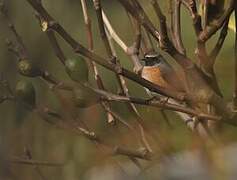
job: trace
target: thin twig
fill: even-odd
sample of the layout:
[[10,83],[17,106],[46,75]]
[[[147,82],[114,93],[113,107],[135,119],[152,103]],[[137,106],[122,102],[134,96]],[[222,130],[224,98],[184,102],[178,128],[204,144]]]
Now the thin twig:
[[[89,140],[93,142],[95,142],[109,149],[113,155],[121,155],[133,158],[138,158],[146,160],[150,160],[151,155],[152,154],[146,151],[134,150],[125,148],[115,145],[115,146],[106,142],[94,132],[86,129],[86,128],[80,126],[75,124],[66,124],[67,121],[60,121],[62,120],[56,121],[51,121],[46,118],[47,112],[36,109],[35,112],[44,120],[48,123],[52,124],[61,129],[69,130],[70,131],[76,134],[82,135]],[[60,122],[62,123],[57,123]]]
[[121,39],[115,31],[108,19],[104,11],[102,11],[103,19],[103,21],[110,35],[118,45],[122,48],[125,53],[131,57],[134,67],[134,71],[135,73],[139,73],[141,71],[142,67],[141,62],[140,64],[139,56],[138,58],[140,44],[141,38],[140,26],[138,27],[137,25],[135,29],[137,30],[135,44],[130,47],[127,46]]
[[[103,12],[101,7],[100,0],[94,0],[95,7],[97,11],[97,17],[99,25],[102,36],[105,33],[105,37],[101,36],[104,41],[105,47],[106,47],[109,49],[106,51],[110,51],[108,55],[112,54],[112,55],[117,53],[113,52],[112,48],[110,45],[113,43],[110,43],[108,38],[106,35],[106,33],[104,25],[103,16],[107,19],[107,22],[109,26],[106,26],[108,30],[110,27],[110,30],[114,31],[108,20]],[[141,121],[143,121],[134,104],[130,103],[128,103],[128,106],[132,113],[136,115],[137,122],[138,122],[142,132],[144,131],[144,123]],[[129,96],[129,94],[125,79],[121,75],[117,75],[118,80],[121,87],[122,92],[125,96]],[[141,66],[140,62],[138,58],[138,52],[133,52],[135,53],[131,53],[131,57],[134,61],[134,65],[136,69],[137,68],[141,69],[141,67],[136,67],[140,65]],[[135,42],[133,46],[133,49],[135,49],[138,51],[139,51],[141,39],[141,35],[139,29],[136,37],[137,37]],[[141,133],[141,141],[149,151],[152,151],[150,146],[146,138],[146,136]],[[118,60],[113,63],[120,64],[120,62]],[[115,59],[118,59],[116,58],[118,57],[114,56]],[[107,43],[108,43],[109,47],[107,47]],[[128,54],[130,49],[130,47],[128,50]]]
[[[33,164],[33,166],[36,172],[39,176],[41,179],[42,180],[47,180],[47,179],[41,171],[39,166],[35,164]],[[31,151],[27,148],[25,148],[25,154],[29,160],[32,160],[33,159]]]
[[[83,13],[84,21],[86,29],[87,37],[88,46],[89,50],[93,51],[93,46],[94,46],[92,30],[91,25],[91,20],[88,14],[88,10],[87,5],[85,0],[81,0],[81,2]],[[97,67],[94,61],[92,61],[88,60],[92,63],[91,64],[93,71],[94,77],[96,81],[98,89],[99,88],[105,90],[105,87],[101,77],[99,74]],[[108,124],[109,123],[114,123],[115,120],[113,115],[111,113],[111,108],[108,102],[101,102],[102,108],[103,106],[106,111]]]
[[184,55],[186,54],[184,46],[182,41],[181,30],[181,24],[180,19],[181,19],[180,15],[181,11],[181,1],[179,0],[175,0],[174,11],[174,15],[173,13],[174,19],[173,17],[173,22],[172,26],[174,27],[173,30],[174,39],[176,42],[176,47],[180,53],[184,54]]
[[187,98],[192,98],[188,96],[178,92],[164,88],[161,87],[152,83],[151,82],[144,79],[132,72],[125,69],[120,66],[108,64],[105,59],[101,57],[90,51],[79,43],[68,34],[62,26],[53,19],[43,7],[43,6],[37,3],[37,1],[33,0],[27,0],[32,6],[44,19],[44,20],[48,22],[48,29],[51,29],[55,31],[59,34],[60,34],[63,39],[75,50],[75,52],[80,54],[91,59],[102,66],[114,72],[116,72],[125,77],[133,81],[137,82],[150,90],[166,96],[172,97],[175,99],[181,100],[181,101]]
[[17,157],[13,157],[9,160],[7,160],[11,163],[15,164],[30,165],[44,166],[51,167],[61,167],[65,164],[59,163],[45,162],[33,160],[19,158]]
[[211,63],[210,61],[211,66],[213,66],[218,55],[223,46],[225,39],[227,35],[228,31],[229,17],[224,24],[221,31],[217,42],[215,46],[211,52],[209,56],[211,60],[210,59]]

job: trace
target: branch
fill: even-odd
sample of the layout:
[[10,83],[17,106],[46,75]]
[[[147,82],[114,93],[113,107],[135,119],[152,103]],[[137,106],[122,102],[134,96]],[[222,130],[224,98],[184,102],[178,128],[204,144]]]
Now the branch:
[[[169,89],[163,88],[148,81],[142,78],[136,74],[123,68],[120,66],[108,63],[107,63],[105,59],[93,53],[87,49],[70,36],[61,25],[54,20],[43,7],[43,6],[34,0],[27,0],[32,6],[44,19],[48,24],[48,29],[51,29],[55,31],[73,48],[75,52],[80,54],[93,60],[99,64],[110,70],[119,74],[129,79],[138,83],[144,87],[148,88],[149,90],[168,97],[171,97],[177,100],[191,102],[198,102],[209,103],[215,106],[218,111],[222,112],[223,117],[230,119],[231,118],[231,114],[227,108],[225,102],[216,94],[208,87],[205,86],[209,96],[202,97],[204,96],[198,97],[201,91],[194,95],[193,94],[178,92]],[[192,63],[187,66],[185,65],[187,69],[187,73],[193,73],[198,76],[198,72],[197,70],[191,61],[186,61]],[[177,56],[184,57],[178,53]],[[204,82],[201,82],[205,84]]]
[[[100,33],[109,57],[112,59],[109,61],[115,65],[121,66],[120,65],[120,63],[116,56],[113,56],[113,54],[116,54],[113,50],[110,43],[108,38],[106,34],[106,31],[104,26],[103,17],[103,13],[100,0],[94,0],[94,6],[96,10]],[[122,92],[125,96],[129,96],[128,90],[125,79],[121,75],[116,72],[116,76],[120,85]],[[144,126],[141,120],[142,120],[134,104],[128,103],[128,106],[132,113],[134,113],[138,119],[137,120],[137,121],[142,129],[145,128],[142,126]],[[150,152],[151,150],[150,145],[144,136],[141,136],[141,141]],[[140,47],[140,41],[135,45],[137,49]]]
[[172,26],[174,27],[173,30],[174,39],[176,46],[176,47],[180,53],[185,55],[186,54],[184,46],[182,41],[181,28],[180,16],[181,10],[181,1],[179,0],[175,0],[174,12],[173,17],[174,15],[173,22]]
[[97,63],[108,69],[121,75],[131,80],[136,82],[145,87],[153,91],[158,93],[169,97],[173,97],[175,99],[181,100],[181,101],[187,98],[183,93],[178,93],[178,92],[163,88],[148,81],[144,79],[132,72],[119,66],[119,67],[115,65],[105,62],[107,61],[103,58],[90,51],[75,40],[68,34],[62,26],[53,19],[43,7],[41,4],[40,4],[35,0],[27,0],[31,5],[44,19],[44,20],[48,22],[48,29],[51,29],[55,31],[73,48],[75,52],[80,54],[91,59]]
[[103,20],[105,25],[110,35],[119,46],[123,49],[125,53],[131,57],[134,67],[134,71],[135,73],[139,73],[141,71],[142,67],[140,60],[138,56],[139,55],[139,51],[141,40],[141,36],[140,27],[136,26],[136,39],[134,43],[131,47],[128,47],[121,39],[117,34],[113,28],[106,15],[102,10]]
[[47,31],[47,35],[50,43],[53,48],[53,49],[55,53],[55,54],[61,62],[64,66],[65,64],[66,58],[63,53],[59,50],[60,48],[54,32],[52,31]]
[[[113,120],[114,122],[114,118],[116,119],[131,130],[133,131],[131,132],[135,132],[135,137],[136,135],[136,131],[124,120],[116,113],[112,111],[110,106],[108,102],[102,100],[101,103],[102,106],[106,112],[108,116],[107,115],[108,119],[109,117],[108,122],[112,123]],[[92,50],[93,46],[93,41],[91,28],[90,24],[88,27],[88,22],[90,21],[89,17],[87,13],[85,1],[82,1],[83,11],[85,16],[84,18],[87,29],[87,33],[89,37],[88,38],[88,42],[90,50]],[[105,90],[103,83],[98,73],[97,67],[92,63],[93,67],[97,83],[98,88],[102,90]],[[56,50],[55,53],[58,52],[64,56],[65,58],[65,56],[62,50],[59,45],[55,48],[54,49]],[[68,89],[71,89],[71,87],[68,87]],[[91,135],[87,133],[87,137],[89,135]],[[83,131],[84,133],[87,131]],[[61,84],[63,84],[62,82]],[[111,119],[112,117],[112,121]],[[93,138],[92,136],[91,138]],[[57,84],[56,85],[57,87]]]
[[196,2],[195,0],[181,0],[182,4],[183,3],[190,13],[191,16],[193,20],[193,24],[195,32],[197,36],[201,33],[203,29],[202,28],[201,17],[198,13],[197,9]]
[[235,7],[235,0],[230,0],[229,4],[227,5],[229,5],[222,15],[221,17],[216,20],[214,20],[211,24],[207,25],[199,35],[198,40],[200,42],[205,42],[213,36],[211,35],[213,35],[222,27],[225,22],[228,17],[229,19],[229,17],[233,11]]
[[[198,13],[196,1],[194,0],[183,0],[181,1],[184,5],[189,11],[193,21],[193,25],[195,32],[196,36],[198,37],[203,30],[202,25],[202,21],[201,17]],[[201,68],[203,68],[204,72],[206,75],[211,76],[211,73],[209,72],[208,65],[209,61],[208,56],[206,49],[206,47],[205,42],[203,42],[197,41],[197,48],[195,51],[195,53],[197,56],[198,57]]]
[[127,52],[128,47],[124,42],[118,35],[113,28],[106,15],[103,10],[102,12],[103,22],[105,25],[110,35],[118,45],[122,48],[124,52]]
[[119,1],[124,7],[140,24],[144,26],[144,27],[159,43],[160,47],[170,55],[184,68],[193,64],[191,61],[190,61],[183,55],[178,52],[168,37],[167,33],[166,20],[165,16],[163,15],[157,2],[154,0],[151,1],[154,6],[155,10],[160,21],[160,32],[156,29],[146,14],[137,0],[132,0],[133,4],[125,0],[119,0]]
[[[40,176],[41,180],[47,180],[47,179],[43,174],[41,171],[39,166],[35,164],[33,164],[33,167],[38,175]],[[26,157],[30,160],[34,159],[33,158],[31,151],[27,148],[24,149]]]
[[116,63],[116,58],[114,57],[110,46],[109,43],[106,33],[103,20],[102,15],[101,3],[100,0],[93,0],[95,11],[96,9],[96,12],[98,23],[100,35],[104,43],[105,48],[108,56],[110,60],[112,63]]
[[105,147],[109,149],[113,155],[121,155],[126,156],[130,158],[138,158],[146,160],[150,160],[151,159],[147,157],[151,157],[151,153],[147,151],[131,150],[115,145],[110,144],[106,142],[94,132],[89,130],[86,128],[82,127],[77,124],[65,124],[65,122],[71,122],[69,121],[63,121],[60,118],[58,122],[63,122],[61,123],[57,123],[57,121],[49,121],[49,120],[45,118],[45,113],[47,114],[47,112],[46,112],[38,109],[34,111],[44,120],[48,123],[52,124],[61,129],[69,130],[70,131],[78,135],[82,135],[89,140],[96,143],[97,144]]
[[[93,45],[94,47],[92,31],[91,26],[91,20],[88,14],[87,5],[85,0],[81,0],[81,2],[83,13],[84,21],[86,29],[87,37],[87,39],[89,50],[93,51]],[[92,70],[93,68],[94,77],[96,81],[97,85],[97,87],[104,90],[105,89],[104,84],[101,77],[100,76],[97,68],[95,62],[88,60],[91,62]],[[105,111],[106,111],[108,123],[114,123],[115,121],[114,117],[110,111],[111,111],[111,108],[108,102],[101,102],[101,104]]]
[[225,22],[220,33],[218,40],[215,46],[211,52],[209,56],[210,58],[210,66],[213,66],[215,63],[215,61],[223,46],[225,39],[227,35],[228,31],[229,17]]
[[11,163],[17,164],[30,165],[44,166],[53,167],[59,167],[64,166],[64,164],[58,163],[45,162],[32,160],[27,159],[23,159],[16,157],[11,158],[10,160],[7,160]]
[[0,2],[0,11],[4,16],[10,30],[13,34],[15,36],[16,42],[16,46],[10,41],[7,42],[10,51],[11,49],[17,57],[21,60],[28,59],[28,54],[25,46],[22,40],[22,39],[19,34],[18,34],[14,25],[9,17],[7,8],[6,7],[4,1]]

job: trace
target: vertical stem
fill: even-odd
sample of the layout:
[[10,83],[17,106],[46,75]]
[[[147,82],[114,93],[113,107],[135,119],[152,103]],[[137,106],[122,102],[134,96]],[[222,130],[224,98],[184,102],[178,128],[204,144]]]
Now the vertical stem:
[[202,8],[203,10],[203,14],[204,20],[203,24],[204,28],[206,28],[208,20],[208,16],[207,18],[208,14],[208,4],[209,4],[208,0],[204,0],[204,3]]
[[[87,5],[85,0],[81,0],[82,9],[83,11],[84,21],[86,29],[88,45],[88,49],[92,51],[93,51],[94,47],[93,37],[92,33],[91,22],[90,18],[88,14],[88,10]],[[94,61],[91,61],[89,60],[87,61],[92,63],[90,64],[92,68],[95,80],[96,80],[97,86],[99,88],[103,90],[105,90],[104,84],[100,76],[96,65]],[[108,123],[114,123],[115,121],[114,117],[112,113],[110,113],[111,109],[110,105],[108,102],[102,101],[101,104],[105,111],[107,116],[107,119]]]
[[180,0],[176,0],[175,3],[173,18],[173,25],[172,23],[173,29],[173,33],[175,34],[173,34],[175,39],[174,39],[176,47],[180,53],[185,55],[186,54],[184,46],[182,41],[181,32],[181,20],[180,22],[181,18],[181,2]]
[[[234,80],[235,82],[234,89],[235,87],[234,92],[234,98],[233,96],[234,100],[234,106],[236,109],[237,105],[237,32],[235,31],[235,51],[234,49],[235,53],[234,51],[235,65],[235,80]],[[237,29],[237,9],[236,5],[237,7],[237,2],[235,2],[235,29],[236,31]]]

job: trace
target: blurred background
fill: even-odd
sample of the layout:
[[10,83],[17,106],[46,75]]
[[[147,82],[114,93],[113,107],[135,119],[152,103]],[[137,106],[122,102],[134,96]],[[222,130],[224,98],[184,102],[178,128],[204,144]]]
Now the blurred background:
[[[33,158],[40,161],[66,163],[61,167],[41,167],[42,174],[49,179],[67,180],[82,179],[116,179],[112,176],[121,176],[117,168],[118,162],[126,173],[132,175],[139,173],[139,169],[125,157],[112,157],[102,153],[95,144],[82,137],[67,131],[55,128],[43,121],[35,114],[15,102],[5,102],[0,105],[0,144],[7,157],[24,157],[24,151],[26,147],[31,150]],[[33,61],[63,81],[71,82],[65,71],[63,66],[55,56],[49,43],[46,34],[42,32],[38,22],[35,17],[32,9],[26,1],[6,0],[10,16],[23,40]],[[155,134],[159,140],[153,143],[155,149],[159,149],[159,142],[166,146],[170,154],[182,153],[186,151],[191,151],[200,146],[200,141],[194,141],[195,138],[182,121],[177,117],[175,113],[166,111],[173,128],[168,127],[158,109],[147,107],[137,106],[149,130]],[[36,89],[37,97],[37,106],[42,107],[47,106],[58,112],[62,112],[66,109],[59,102],[57,98],[43,81],[38,78],[27,78],[20,75],[17,71],[17,62],[15,57],[7,50],[6,39],[14,39],[3,18],[1,16],[0,21],[0,71],[10,83],[13,90],[16,82],[23,79],[32,82]],[[80,0],[43,0],[43,4],[55,19],[76,39],[85,46],[87,45],[86,35]],[[88,123],[93,130],[107,141],[115,144],[119,144],[125,147],[137,147],[134,138],[128,130],[120,125],[113,126],[107,123],[106,116],[100,104],[86,109],[78,109],[78,118]],[[215,67],[216,72],[220,86],[226,100],[231,101],[233,89],[234,38],[234,30],[230,30]],[[134,35],[127,14],[117,1],[103,0],[102,5],[116,31],[127,44],[131,45],[134,39]],[[215,149],[224,146],[233,146],[237,139],[236,128],[224,125],[218,138],[220,142],[218,145],[208,144],[205,148],[215,153],[207,158],[223,161]],[[192,22],[186,10],[182,9],[182,32],[185,46],[189,57],[194,58],[195,43],[196,39],[192,27]],[[33,166],[14,164],[9,167],[12,174],[19,180],[42,179]],[[99,34],[97,21],[92,3],[88,0],[89,13],[92,20],[93,36],[95,44],[95,52],[106,58],[106,54]],[[99,67],[99,71],[107,89],[113,92],[118,92],[114,74],[103,68]],[[113,110],[117,112],[131,124],[135,123],[134,118],[128,110],[126,105],[119,103],[112,103]],[[146,97],[144,89],[133,82],[127,81],[131,96]],[[118,57],[124,67],[132,70],[132,65],[130,60],[124,52],[116,45]],[[141,179],[157,179],[159,172],[163,172],[161,166],[154,165],[152,172],[141,174]],[[141,3],[155,25],[158,25],[158,21],[149,3],[145,0]],[[66,43],[58,37],[60,44],[68,58],[73,58],[77,57]],[[225,168],[219,168],[218,162],[217,168],[221,178],[226,176]],[[168,13],[167,1],[161,1],[163,12]],[[216,41],[218,34],[209,42],[208,46],[212,47]],[[175,164],[168,166],[171,170],[180,166]],[[181,159],[191,159],[187,155],[179,157]],[[90,77],[92,85],[94,84],[93,77]],[[141,161],[145,166],[150,163]],[[0,166],[2,171],[7,172],[4,168]],[[170,179],[165,175],[163,179]],[[192,162],[192,167],[196,167]]]

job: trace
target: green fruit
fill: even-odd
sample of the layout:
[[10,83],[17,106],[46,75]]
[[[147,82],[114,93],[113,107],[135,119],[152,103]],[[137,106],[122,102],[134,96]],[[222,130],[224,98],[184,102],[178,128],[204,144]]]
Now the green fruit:
[[31,77],[35,77],[40,76],[42,75],[42,71],[37,67],[33,65],[30,61],[26,60],[20,60],[18,64],[18,69],[21,74],[25,76]]
[[73,101],[76,107],[83,108],[87,108],[96,104],[99,103],[100,97],[100,96],[90,89],[85,88],[81,88],[79,89],[74,89],[73,92]]
[[72,80],[78,82],[85,83],[83,82],[88,82],[88,68],[86,63],[84,59],[80,59],[76,58],[78,59],[67,59],[65,63],[66,71]]
[[32,83],[25,81],[19,81],[16,86],[15,91],[16,99],[20,102],[24,103],[31,106],[31,107],[35,107],[36,103],[36,96],[35,89],[32,84]]

